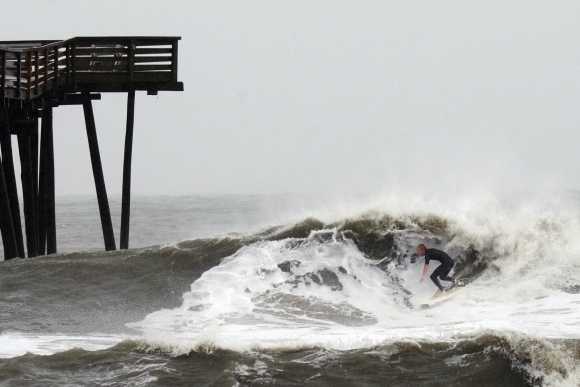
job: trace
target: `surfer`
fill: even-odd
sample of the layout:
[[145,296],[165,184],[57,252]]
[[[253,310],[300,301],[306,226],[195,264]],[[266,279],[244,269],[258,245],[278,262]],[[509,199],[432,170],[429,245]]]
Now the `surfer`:
[[438,279],[449,282],[452,282],[455,287],[456,281],[448,275],[452,268],[454,267],[455,263],[451,257],[443,251],[432,248],[428,249],[423,243],[417,246],[416,250],[419,256],[425,257],[425,263],[420,281],[422,283],[429,268],[429,261],[434,260],[438,261],[442,264],[434,270],[430,277],[441,292],[445,292],[445,290]]

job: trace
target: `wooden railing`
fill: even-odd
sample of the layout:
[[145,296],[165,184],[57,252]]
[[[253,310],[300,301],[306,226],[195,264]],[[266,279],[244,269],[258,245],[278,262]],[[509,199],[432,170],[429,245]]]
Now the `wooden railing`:
[[48,42],[0,42],[0,100],[7,98],[25,100],[31,100],[51,90],[56,90],[60,87],[69,92],[91,89],[98,91],[116,91],[148,89],[166,85],[168,90],[178,89],[177,83],[178,43],[179,37],[77,37],[66,41]]

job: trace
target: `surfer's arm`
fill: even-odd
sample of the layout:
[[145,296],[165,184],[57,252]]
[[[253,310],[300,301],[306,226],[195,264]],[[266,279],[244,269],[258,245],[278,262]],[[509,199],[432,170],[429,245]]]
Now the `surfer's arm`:
[[420,281],[422,283],[426,274],[428,271],[429,266],[430,265],[426,264],[425,263],[422,275]]

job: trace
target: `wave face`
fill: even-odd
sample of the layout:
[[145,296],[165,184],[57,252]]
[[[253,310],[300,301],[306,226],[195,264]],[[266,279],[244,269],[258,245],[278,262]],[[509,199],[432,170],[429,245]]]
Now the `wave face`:
[[[240,240],[241,248],[201,275],[184,295],[181,307],[154,312],[141,321],[127,325],[143,332],[149,344],[177,355],[204,348],[238,351],[300,351],[321,348],[332,351],[356,351],[380,347],[389,343],[412,342],[419,343],[464,342],[474,337],[491,336],[503,342],[503,350],[525,369],[531,380],[539,378],[546,383],[560,386],[563,381],[577,385],[580,381],[577,366],[580,358],[569,342],[580,339],[580,281],[577,277],[579,265],[580,217],[567,206],[522,206],[521,210],[508,212],[497,206],[487,206],[484,211],[472,204],[457,211],[392,213],[377,211],[328,223],[312,217],[288,227],[273,228]],[[422,302],[437,290],[431,282],[418,283],[424,262],[413,251],[420,242],[446,251],[456,260],[455,277],[481,273],[476,281],[451,300],[426,310],[417,307]]]
[[[50,257],[4,262],[0,276],[0,370],[24,367],[42,381],[55,361],[76,368],[95,367],[108,373],[110,357],[125,365],[109,376],[108,383],[122,383],[141,375],[144,385],[171,385],[176,379],[185,383],[229,385],[272,384],[280,385],[349,383],[350,378],[370,385],[441,382],[458,386],[477,379],[480,385],[511,385],[580,386],[580,278],[580,202],[577,198],[513,203],[487,199],[459,201],[451,205],[403,197],[372,204],[366,210],[347,208],[313,211],[297,221],[255,232],[185,240],[176,244],[109,253],[98,252],[72,253]],[[419,283],[424,261],[414,253],[419,242],[446,251],[457,261],[452,276],[478,276],[476,280],[453,298],[427,309],[419,306],[437,290],[429,280]],[[80,377],[72,384],[91,384]],[[345,380],[344,367],[349,367],[349,376]],[[192,366],[200,372],[193,376]]]

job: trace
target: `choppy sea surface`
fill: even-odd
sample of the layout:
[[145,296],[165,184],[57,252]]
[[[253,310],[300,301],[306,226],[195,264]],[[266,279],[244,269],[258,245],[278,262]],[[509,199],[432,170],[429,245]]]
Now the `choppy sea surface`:
[[[0,261],[0,386],[509,386],[580,386],[580,194],[571,192],[541,198],[500,200],[486,195],[445,202],[413,196],[395,195],[352,204],[287,196],[229,196],[133,197],[130,250],[104,252],[95,197],[63,197],[56,199],[58,255]],[[429,280],[419,283],[423,262],[413,251],[419,242],[445,251],[455,259],[454,277],[478,277],[456,296],[429,308],[421,307],[422,302],[434,294],[436,288]],[[120,214],[120,200],[111,200],[112,214]],[[114,216],[117,237],[119,218]]]

